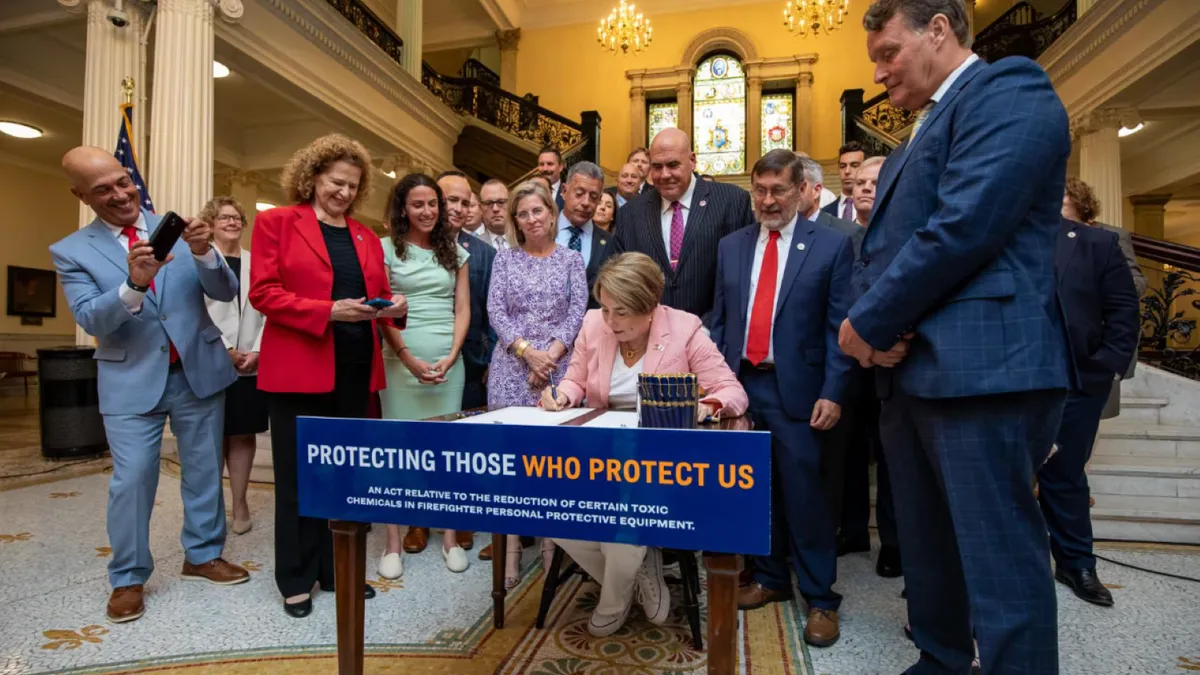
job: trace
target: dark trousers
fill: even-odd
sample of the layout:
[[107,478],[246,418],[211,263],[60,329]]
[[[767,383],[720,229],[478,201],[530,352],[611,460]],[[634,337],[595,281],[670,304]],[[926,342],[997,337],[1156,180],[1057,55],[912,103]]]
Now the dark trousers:
[[487,386],[482,382],[482,372],[476,378],[472,378],[469,368],[463,392],[461,410],[468,410],[487,407]]
[[[865,390],[851,405],[852,416],[846,432],[848,439],[844,451],[844,479],[842,491],[843,499],[840,522],[842,537],[848,541],[869,541],[870,503],[870,458],[874,456],[876,463],[876,484],[875,517],[881,544],[885,546],[898,546],[898,541],[890,478],[880,439],[880,402],[875,393],[873,374]],[[844,417],[838,426],[842,426],[847,421]]]
[[984,673],[1020,675],[1054,675],[1058,673],[1058,640],[1055,589],[1050,569],[1046,524],[1032,491],[1033,478],[1048,454],[1059,426],[1065,391],[1052,390],[949,399],[921,399],[897,390],[882,403],[881,434],[893,483],[899,537],[904,563],[909,619],[921,660],[907,672],[913,675],[969,673],[974,656],[973,637],[977,640]]
[[1072,392],[1068,395],[1057,437],[1058,450],[1042,467],[1038,473],[1039,499],[1050,534],[1051,553],[1058,566],[1068,570],[1095,569],[1096,560],[1093,554],[1093,536],[1089,502],[1089,489],[1085,467],[1091,455],[1101,416],[1110,392],[1106,391],[1099,395]]
[[300,516],[298,503],[296,418],[300,416],[367,417],[368,411],[370,375],[371,364],[338,364],[334,390],[328,393],[314,394],[271,393],[269,402],[275,488],[275,576],[278,589],[285,598],[311,592],[314,583],[334,584],[334,569],[332,539],[327,520]]
[[833,591],[837,570],[835,531],[821,477],[821,444],[807,417],[801,420],[788,417],[782,406],[782,398],[774,372],[743,368],[739,376],[748,394],[752,419],[756,430],[770,431],[772,441],[772,525],[773,531],[771,556],[754,556],[755,581],[769,589],[791,592],[791,574],[787,565],[787,553],[791,553],[800,592],[810,607],[837,610],[842,596]]

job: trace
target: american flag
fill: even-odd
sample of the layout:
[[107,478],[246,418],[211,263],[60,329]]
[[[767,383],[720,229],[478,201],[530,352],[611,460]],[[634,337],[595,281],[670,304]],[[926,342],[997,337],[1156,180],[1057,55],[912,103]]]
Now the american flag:
[[155,211],[154,206],[144,180],[139,169],[136,155],[132,141],[132,104],[123,104],[121,108],[122,112],[122,118],[118,136],[117,146],[114,155],[129,174],[141,197],[142,206],[151,212]]

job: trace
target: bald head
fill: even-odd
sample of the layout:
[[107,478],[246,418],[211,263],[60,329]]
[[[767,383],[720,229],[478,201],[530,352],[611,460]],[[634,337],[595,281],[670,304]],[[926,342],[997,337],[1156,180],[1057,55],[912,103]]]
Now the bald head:
[[631,162],[623,165],[618,175],[617,185],[619,194],[627,200],[631,200],[637,196],[643,179],[642,173],[638,167]]
[[663,198],[669,201],[677,201],[685,194],[692,181],[695,168],[695,157],[689,136],[682,130],[675,128],[668,128],[658,133],[652,142],[650,150],[650,180]]
[[95,212],[98,217],[107,223],[121,227],[135,224],[140,214],[140,198],[137,188],[127,172],[112,154],[101,148],[90,146],[80,146],[68,151],[62,159],[62,168],[71,185],[72,193]]
[[471,200],[473,195],[468,180],[461,175],[447,174],[438,179],[437,183],[443,194],[446,207],[445,221],[457,236],[457,232],[462,229],[468,218]]

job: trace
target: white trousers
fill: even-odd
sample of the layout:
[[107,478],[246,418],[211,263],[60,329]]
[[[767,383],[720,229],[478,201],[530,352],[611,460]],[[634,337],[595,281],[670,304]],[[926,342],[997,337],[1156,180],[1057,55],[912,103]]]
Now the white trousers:
[[601,590],[595,612],[603,616],[616,615],[622,613],[632,600],[636,580],[647,551],[647,547],[624,544],[592,542],[563,539],[554,539],[555,543],[562,548],[594,579],[600,582]]

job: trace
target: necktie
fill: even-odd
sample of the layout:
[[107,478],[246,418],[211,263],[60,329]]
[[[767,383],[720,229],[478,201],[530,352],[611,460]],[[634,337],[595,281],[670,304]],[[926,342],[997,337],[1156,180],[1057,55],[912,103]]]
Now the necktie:
[[[122,228],[121,234],[127,237],[129,250],[132,251],[135,243],[139,238],[137,229],[133,226],[127,226]],[[179,360],[179,355],[173,343],[169,341],[169,361],[172,365]],[[149,285],[150,290],[154,290],[155,284],[152,278]]]
[[570,235],[568,246],[570,249],[578,252],[582,252],[582,240],[581,236],[582,232],[577,226],[571,226],[567,228]]
[[758,365],[767,357],[770,348],[772,323],[775,300],[778,259],[778,243],[780,236],[779,231],[770,231],[763,256],[752,308],[746,350],[747,359],[754,365]]
[[910,135],[910,147],[911,145],[911,141],[915,139],[921,127],[934,107],[935,103],[936,102],[930,101],[918,111],[917,117],[915,121],[912,133]]
[[852,197],[848,197],[845,202],[843,210],[842,219],[853,221],[856,219]]
[[672,270],[676,269],[678,265],[684,236],[684,223],[682,211],[682,205],[677,200],[671,204],[672,212],[672,217],[670,229],[670,246],[669,257]]

